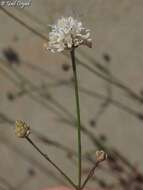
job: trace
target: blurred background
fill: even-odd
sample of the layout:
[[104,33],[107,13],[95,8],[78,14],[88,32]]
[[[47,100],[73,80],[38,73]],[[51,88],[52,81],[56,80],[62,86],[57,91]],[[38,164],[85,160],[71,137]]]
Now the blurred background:
[[32,132],[31,137],[36,144],[46,153],[76,182],[77,178],[77,136],[75,128],[76,113],[74,96],[73,79],[70,56],[68,52],[64,54],[53,54],[47,51],[43,48],[43,44],[47,41],[49,29],[49,25],[62,16],[72,16],[83,22],[83,25],[90,29],[93,41],[93,48],[81,47],[76,50],[80,95],[82,130],[83,178],[84,179],[95,162],[95,151],[103,149],[108,153],[109,159],[97,168],[94,176],[87,185],[90,187],[100,187],[110,189],[122,189],[139,190],[143,189],[143,140],[142,136],[143,132],[143,85],[142,81],[143,77],[143,42],[142,38],[143,30],[143,0],[87,0],[33,0],[30,6],[24,8],[4,6],[0,7],[0,189],[5,190],[38,190],[45,187],[51,187],[59,185],[68,185],[55,169],[39,155],[27,141],[23,139],[17,139],[14,133],[14,124],[17,119],[23,120],[31,126]]

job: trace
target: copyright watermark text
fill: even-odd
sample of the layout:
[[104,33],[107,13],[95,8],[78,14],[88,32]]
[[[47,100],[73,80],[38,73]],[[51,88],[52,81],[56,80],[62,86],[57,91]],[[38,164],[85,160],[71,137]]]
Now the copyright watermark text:
[[30,6],[31,6],[32,2],[32,0],[0,0],[0,6],[16,7],[23,8]]

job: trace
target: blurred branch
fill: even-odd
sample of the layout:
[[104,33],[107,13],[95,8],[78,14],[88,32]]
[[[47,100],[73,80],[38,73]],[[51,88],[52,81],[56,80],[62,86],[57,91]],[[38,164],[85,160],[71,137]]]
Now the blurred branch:
[[[102,78],[102,79],[107,81],[119,88],[120,88],[126,92],[129,96],[135,100],[136,100],[140,103],[142,103],[143,102],[143,98],[139,96],[139,95],[134,92],[128,87],[123,84],[113,76],[112,75],[112,79],[111,81],[110,77],[106,76],[95,70],[95,69],[88,65],[82,62],[78,59],[77,58],[77,62],[82,66],[88,70],[92,73],[96,75],[100,78]],[[32,28],[32,27],[28,25],[23,21],[8,11],[4,8],[0,6],[0,8],[3,12],[16,21],[24,27],[29,30],[36,35],[45,40],[48,41],[48,38],[44,36],[44,35],[40,33],[36,30]],[[101,67],[102,66],[95,61],[96,60],[91,60],[93,58],[90,58],[90,59],[91,63],[95,63],[96,67],[98,64],[98,69],[100,68],[100,70],[104,71],[107,75],[108,71],[103,67]]]
[[[97,126],[99,121],[107,109],[110,104],[111,104],[112,100],[112,84],[105,81],[105,85],[107,86],[105,86],[107,94],[105,98],[105,101],[104,99],[100,106],[97,113],[96,114],[95,118],[92,119],[92,122],[95,121],[94,123],[95,123],[94,127]],[[112,78],[110,70],[110,64],[111,63],[107,62],[105,68],[107,69],[108,73],[108,74],[110,77],[112,81]]]
[[40,155],[41,153],[41,156],[47,160],[61,175],[76,189],[78,189],[74,182],[72,181],[62,169],[60,169],[58,165],[50,159],[48,155],[43,152],[35,143],[31,138],[27,136],[26,139],[33,147],[36,151],[37,149],[37,153],[38,151]]
[[[118,153],[117,155],[117,151],[114,149],[110,148],[109,147],[108,152],[110,152],[109,156],[109,160],[111,157],[111,160],[121,161],[124,165],[130,169],[131,169],[131,172],[136,173],[134,172],[138,172],[138,177],[139,175],[141,179],[143,176],[129,161],[123,155]],[[70,153],[69,151],[72,151],[71,153],[73,156],[77,156],[75,152],[66,147],[62,145],[58,142],[55,141],[55,142],[47,137],[46,137],[42,135],[38,132],[33,129],[33,132],[39,140],[43,140],[41,141],[45,143],[50,143],[48,144],[56,147],[54,148],[58,148],[68,153]],[[94,154],[95,150],[92,151],[94,152],[86,153],[85,153],[84,157],[83,155],[83,159],[88,161],[93,164],[95,164],[95,158]],[[18,152],[16,151],[21,157],[24,156],[25,159],[25,156],[27,161],[29,160],[30,163],[34,163],[34,164],[39,167],[37,168],[41,167],[42,171],[44,168],[44,167],[42,168],[41,166],[38,166],[38,162],[34,160],[33,162],[33,158],[23,152],[23,154],[22,154],[19,149]],[[6,122],[13,126],[14,125],[14,121],[9,118],[6,115],[5,118],[7,118]],[[116,176],[117,179],[118,177],[115,172],[115,174],[114,173],[115,170],[112,171],[112,165],[109,164],[109,168],[111,165],[111,173],[109,169],[108,174],[113,174],[115,175],[112,176]],[[7,141],[8,145],[6,146],[10,146],[9,149],[12,146],[10,142],[10,145]],[[3,142],[3,138],[5,139],[3,136],[1,139]],[[4,115],[4,114],[0,114],[1,115],[5,116]],[[103,166],[103,171],[105,171]],[[16,150],[18,149],[15,146]],[[46,173],[45,172],[45,171],[42,172]],[[108,146],[103,146],[106,147]],[[119,166],[114,166],[117,167]],[[126,170],[125,173],[126,175]],[[27,157],[28,156],[28,159]],[[114,165],[114,162],[113,163]],[[100,167],[99,168],[100,170]],[[117,171],[118,173],[118,170]]]
[[[84,57],[84,61],[86,57],[88,59],[86,60],[94,66],[94,68],[92,68],[88,63],[88,65],[85,63],[81,62],[79,58],[78,57],[78,61],[79,65],[83,66],[86,69],[100,78],[108,82],[121,89],[125,92],[134,100],[138,101],[139,103],[143,103],[143,98],[139,95],[137,94],[131,89],[118,79],[110,72],[110,76],[109,73],[108,69],[104,66],[103,67],[100,63],[90,56],[88,56],[84,51],[84,55],[83,52],[82,54]],[[80,51],[79,53],[81,53]]]
[[5,9],[4,7],[0,6],[0,9],[8,16],[17,22],[22,26],[30,31],[36,35],[44,40],[48,41],[48,38],[33,28],[27,24],[19,18]]
[[[5,61],[1,59],[2,63],[5,63],[1,65],[8,67],[6,68],[9,70],[7,71],[1,67],[0,66],[0,71],[1,69],[3,75],[4,75],[19,88],[22,90],[22,95],[20,92],[20,96],[28,93],[29,96],[34,100],[38,102],[42,105],[55,113],[59,115],[60,114],[61,116],[61,112],[58,113],[57,110],[56,110],[49,105],[45,104],[43,100],[43,98],[45,99],[45,98],[47,99],[45,95],[42,92],[40,96],[44,97],[42,98],[41,100],[32,93],[35,92],[35,90],[38,94],[41,92],[42,88],[38,86],[34,85],[31,86],[29,83],[29,82],[31,83],[32,82],[26,79],[26,81],[24,76],[24,78],[22,77],[21,79],[21,74],[19,77],[19,74],[15,73],[15,70],[11,69],[6,61]],[[111,97],[110,102],[111,104],[123,110],[141,120],[143,119],[143,114],[123,104],[117,100],[115,100],[112,98]],[[88,95],[90,97],[97,98],[105,100],[107,99],[106,95],[101,94],[88,89],[80,85],[79,86],[79,90],[84,93]],[[60,84],[65,85],[68,87],[73,88],[73,87],[70,82],[63,81],[59,81],[57,78],[57,85]],[[53,103],[61,108],[61,105],[54,99],[52,99]],[[12,71],[15,77],[17,76],[18,78],[18,80],[17,80],[9,74],[11,73]],[[67,115],[68,111],[63,108],[62,109]],[[27,87],[24,89],[26,85],[30,86],[30,88],[28,91]],[[24,82],[25,86],[22,85]],[[17,82],[20,80],[22,82]],[[47,85],[49,84],[45,84],[45,86]],[[50,88],[50,86],[47,87]],[[31,91],[32,89],[32,92]]]
[[49,29],[49,27],[45,25],[47,25],[48,24],[44,22],[39,18],[35,15],[34,15],[28,11],[26,10],[28,9],[23,9],[22,12],[19,8],[15,7],[15,8],[19,13],[24,15],[26,17],[30,19],[32,19],[30,20],[38,24],[40,27],[41,29],[41,27],[45,29],[46,33]]
[[[107,150],[105,145],[102,144],[98,138],[94,136],[92,132],[90,132],[82,123],[82,128],[81,128],[83,133],[88,136],[91,141],[92,141],[94,145],[98,146],[98,148],[105,150],[107,152],[109,151]],[[70,126],[75,127],[75,123],[76,121],[74,117],[72,122],[71,119],[72,119],[71,116],[69,116],[69,119],[64,118],[64,122],[69,124]]]
[[17,190],[6,180],[8,179],[4,179],[6,178],[0,176],[0,183],[7,187],[9,190]]
[[56,173],[50,170],[46,167],[45,166],[45,165],[40,162],[42,161],[37,161],[39,160],[35,159],[35,155],[33,158],[33,156],[26,153],[20,148],[16,148],[18,147],[13,144],[12,143],[12,142],[7,139],[9,138],[7,138],[3,136],[3,137],[0,138],[0,142],[2,142],[6,147],[14,152],[20,157],[21,157],[21,159],[29,163],[31,163],[32,166],[33,164],[35,169],[36,168],[40,171],[41,171],[47,176],[51,177],[55,179],[64,185],[65,185],[65,182],[60,178],[56,175],[54,174]]
[[26,184],[27,186],[29,182],[35,177],[35,173],[34,169],[29,169],[27,172],[26,176],[24,176],[24,178],[19,182],[17,182],[19,183],[15,185],[15,188],[16,190],[23,189]]

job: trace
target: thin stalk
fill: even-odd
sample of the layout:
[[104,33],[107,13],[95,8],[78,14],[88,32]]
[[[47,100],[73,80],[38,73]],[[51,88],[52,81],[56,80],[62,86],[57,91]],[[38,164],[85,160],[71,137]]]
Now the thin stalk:
[[38,146],[28,137],[26,137],[26,140],[40,153],[48,162],[49,160],[49,164],[50,162],[52,166],[53,165],[62,175],[63,176],[64,176],[71,185],[76,189],[77,189],[77,187],[69,177],[55,164],[46,154],[42,152]]
[[94,174],[94,172],[97,167],[99,163],[100,162],[96,162],[92,169],[91,169],[84,182],[81,187],[81,190],[83,189],[89,180]]
[[78,187],[80,190],[81,184],[81,176],[82,166],[81,159],[82,155],[81,144],[81,128],[80,113],[79,95],[78,90],[78,81],[76,68],[75,57],[75,51],[74,47],[71,51],[71,55],[72,65],[74,80],[75,92],[76,105],[77,115],[77,126],[78,142]]

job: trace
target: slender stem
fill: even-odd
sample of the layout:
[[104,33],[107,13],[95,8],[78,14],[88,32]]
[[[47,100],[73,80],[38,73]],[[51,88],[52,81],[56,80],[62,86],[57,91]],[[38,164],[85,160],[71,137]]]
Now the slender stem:
[[81,190],[83,189],[89,180],[94,174],[94,172],[97,167],[99,163],[100,162],[96,162],[94,166],[93,165],[93,169],[92,167],[90,171],[89,172],[89,173],[86,178],[84,182],[81,187]]
[[28,137],[26,137],[26,139],[39,153],[48,161],[63,175],[72,186],[76,189],[77,189],[77,187],[69,177],[55,164],[47,155],[43,153],[37,145]]
[[81,147],[81,129],[80,114],[79,96],[78,89],[78,84],[77,73],[76,69],[75,56],[75,51],[74,47],[71,51],[71,54],[72,66],[74,78],[75,88],[75,97],[76,101],[77,117],[77,125],[78,141],[78,187],[80,190],[81,184],[81,173],[82,167],[81,158],[82,154]]

